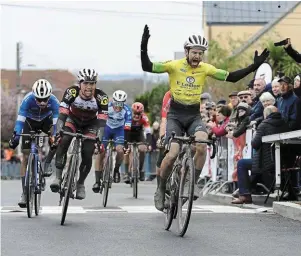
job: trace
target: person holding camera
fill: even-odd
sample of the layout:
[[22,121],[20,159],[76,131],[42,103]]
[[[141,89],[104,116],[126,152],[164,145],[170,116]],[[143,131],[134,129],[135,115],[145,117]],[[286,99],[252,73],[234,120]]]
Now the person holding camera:
[[292,48],[291,41],[291,39],[289,38],[286,39],[281,41],[273,44],[276,46],[284,46],[284,49],[290,57],[294,59],[297,63],[301,63],[301,54],[296,51],[296,50]]

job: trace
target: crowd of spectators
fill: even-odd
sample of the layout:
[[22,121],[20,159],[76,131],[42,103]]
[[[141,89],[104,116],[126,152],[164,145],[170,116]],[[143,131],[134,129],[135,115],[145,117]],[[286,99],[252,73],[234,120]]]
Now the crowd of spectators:
[[[279,72],[272,82],[267,85],[263,78],[253,79],[244,91],[232,92],[229,95],[229,101],[222,99],[217,102],[213,102],[209,93],[203,93],[201,96],[201,104],[200,109],[203,122],[206,124],[209,135],[214,135],[218,138],[228,138],[233,140],[235,151],[234,160],[233,181],[237,182],[238,189],[233,194],[234,199],[232,203],[237,204],[252,203],[252,198],[251,194],[259,192],[256,187],[257,181],[269,188],[271,187],[275,178],[275,161],[273,152],[274,148],[269,144],[262,144],[262,136],[297,130],[301,130],[301,89],[300,82],[301,74],[297,74],[292,82],[290,78]],[[300,170],[291,176],[291,186],[284,197],[290,200],[297,200],[300,194],[301,180],[301,175]],[[296,160],[300,154],[297,147],[290,146],[289,154],[282,150],[282,166],[291,167],[291,165],[296,165]],[[243,159],[243,149],[246,143],[246,130],[252,126],[254,131],[252,142],[252,159]]]

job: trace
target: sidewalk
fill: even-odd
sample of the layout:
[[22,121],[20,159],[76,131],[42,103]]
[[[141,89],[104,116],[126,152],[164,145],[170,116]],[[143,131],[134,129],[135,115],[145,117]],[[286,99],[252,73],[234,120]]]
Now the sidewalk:
[[[301,201],[297,202],[280,202],[276,200],[277,193],[271,194],[266,205],[264,203],[266,196],[256,195],[252,195],[253,200],[253,204],[248,204],[240,205],[241,208],[247,208],[256,209],[261,212],[273,212],[282,216],[288,218],[295,220],[301,221]],[[213,191],[208,193],[203,197],[213,201],[218,202],[224,204],[230,204],[233,199],[232,195]]]

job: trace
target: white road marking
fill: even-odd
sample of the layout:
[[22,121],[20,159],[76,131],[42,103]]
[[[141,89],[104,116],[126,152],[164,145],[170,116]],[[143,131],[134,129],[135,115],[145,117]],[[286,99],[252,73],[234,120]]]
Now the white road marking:
[[[90,207],[74,206],[69,206],[68,209],[67,214],[73,214],[96,213],[112,213],[116,212],[123,213],[162,213],[156,209],[154,205],[147,205],[145,206],[121,206],[110,208],[111,207],[103,208],[98,208],[94,209]],[[255,209],[250,209],[242,208],[234,206],[212,205],[195,205],[192,209],[192,213],[233,213],[248,214],[265,213],[265,212],[269,213],[273,212],[272,208],[266,207]],[[41,206],[40,214],[62,214],[62,206]],[[6,207],[1,207],[1,213],[26,213],[26,208],[20,208],[16,206],[8,206],[10,207],[4,206]]]

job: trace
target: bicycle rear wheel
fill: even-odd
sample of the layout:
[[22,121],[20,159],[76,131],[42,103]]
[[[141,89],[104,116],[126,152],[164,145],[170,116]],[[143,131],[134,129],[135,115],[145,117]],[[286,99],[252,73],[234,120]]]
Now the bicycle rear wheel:
[[[191,215],[192,208],[194,195],[195,167],[194,166],[193,160],[191,157],[187,157],[189,158],[185,159],[184,167],[183,171],[180,172],[181,174],[178,201],[178,234],[182,237],[184,236],[187,230],[189,223]],[[185,187],[189,189],[188,190],[187,195],[184,195],[184,191]],[[185,203],[187,207],[187,209],[184,209],[184,208]],[[185,186],[186,182],[188,182],[187,186]]]
[[38,216],[40,209],[40,205],[42,190],[43,175],[42,171],[41,164],[38,164],[38,174],[37,187],[37,191],[35,191],[34,203],[35,211],[35,215]]
[[69,203],[69,201],[71,193],[73,193],[72,186],[73,181],[74,183],[74,179],[76,168],[76,158],[74,158],[74,155],[71,155],[71,156],[67,172],[66,182],[66,186],[63,188],[65,191],[64,195],[64,199],[63,203],[61,221],[61,225],[64,225],[65,220]]
[[34,200],[34,165],[35,163],[33,154],[30,154],[28,159],[28,163],[26,175],[26,185],[25,189],[26,193],[26,203],[28,219],[32,217],[33,204]]
[[104,196],[103,194],[103,206],[106,207],[108,198],[110,184],[111,180],[110,179],[110,175],[112,167],[112,159],[111,152],[109,152],[109,153],[106,164],[105,165],[103,176]]

